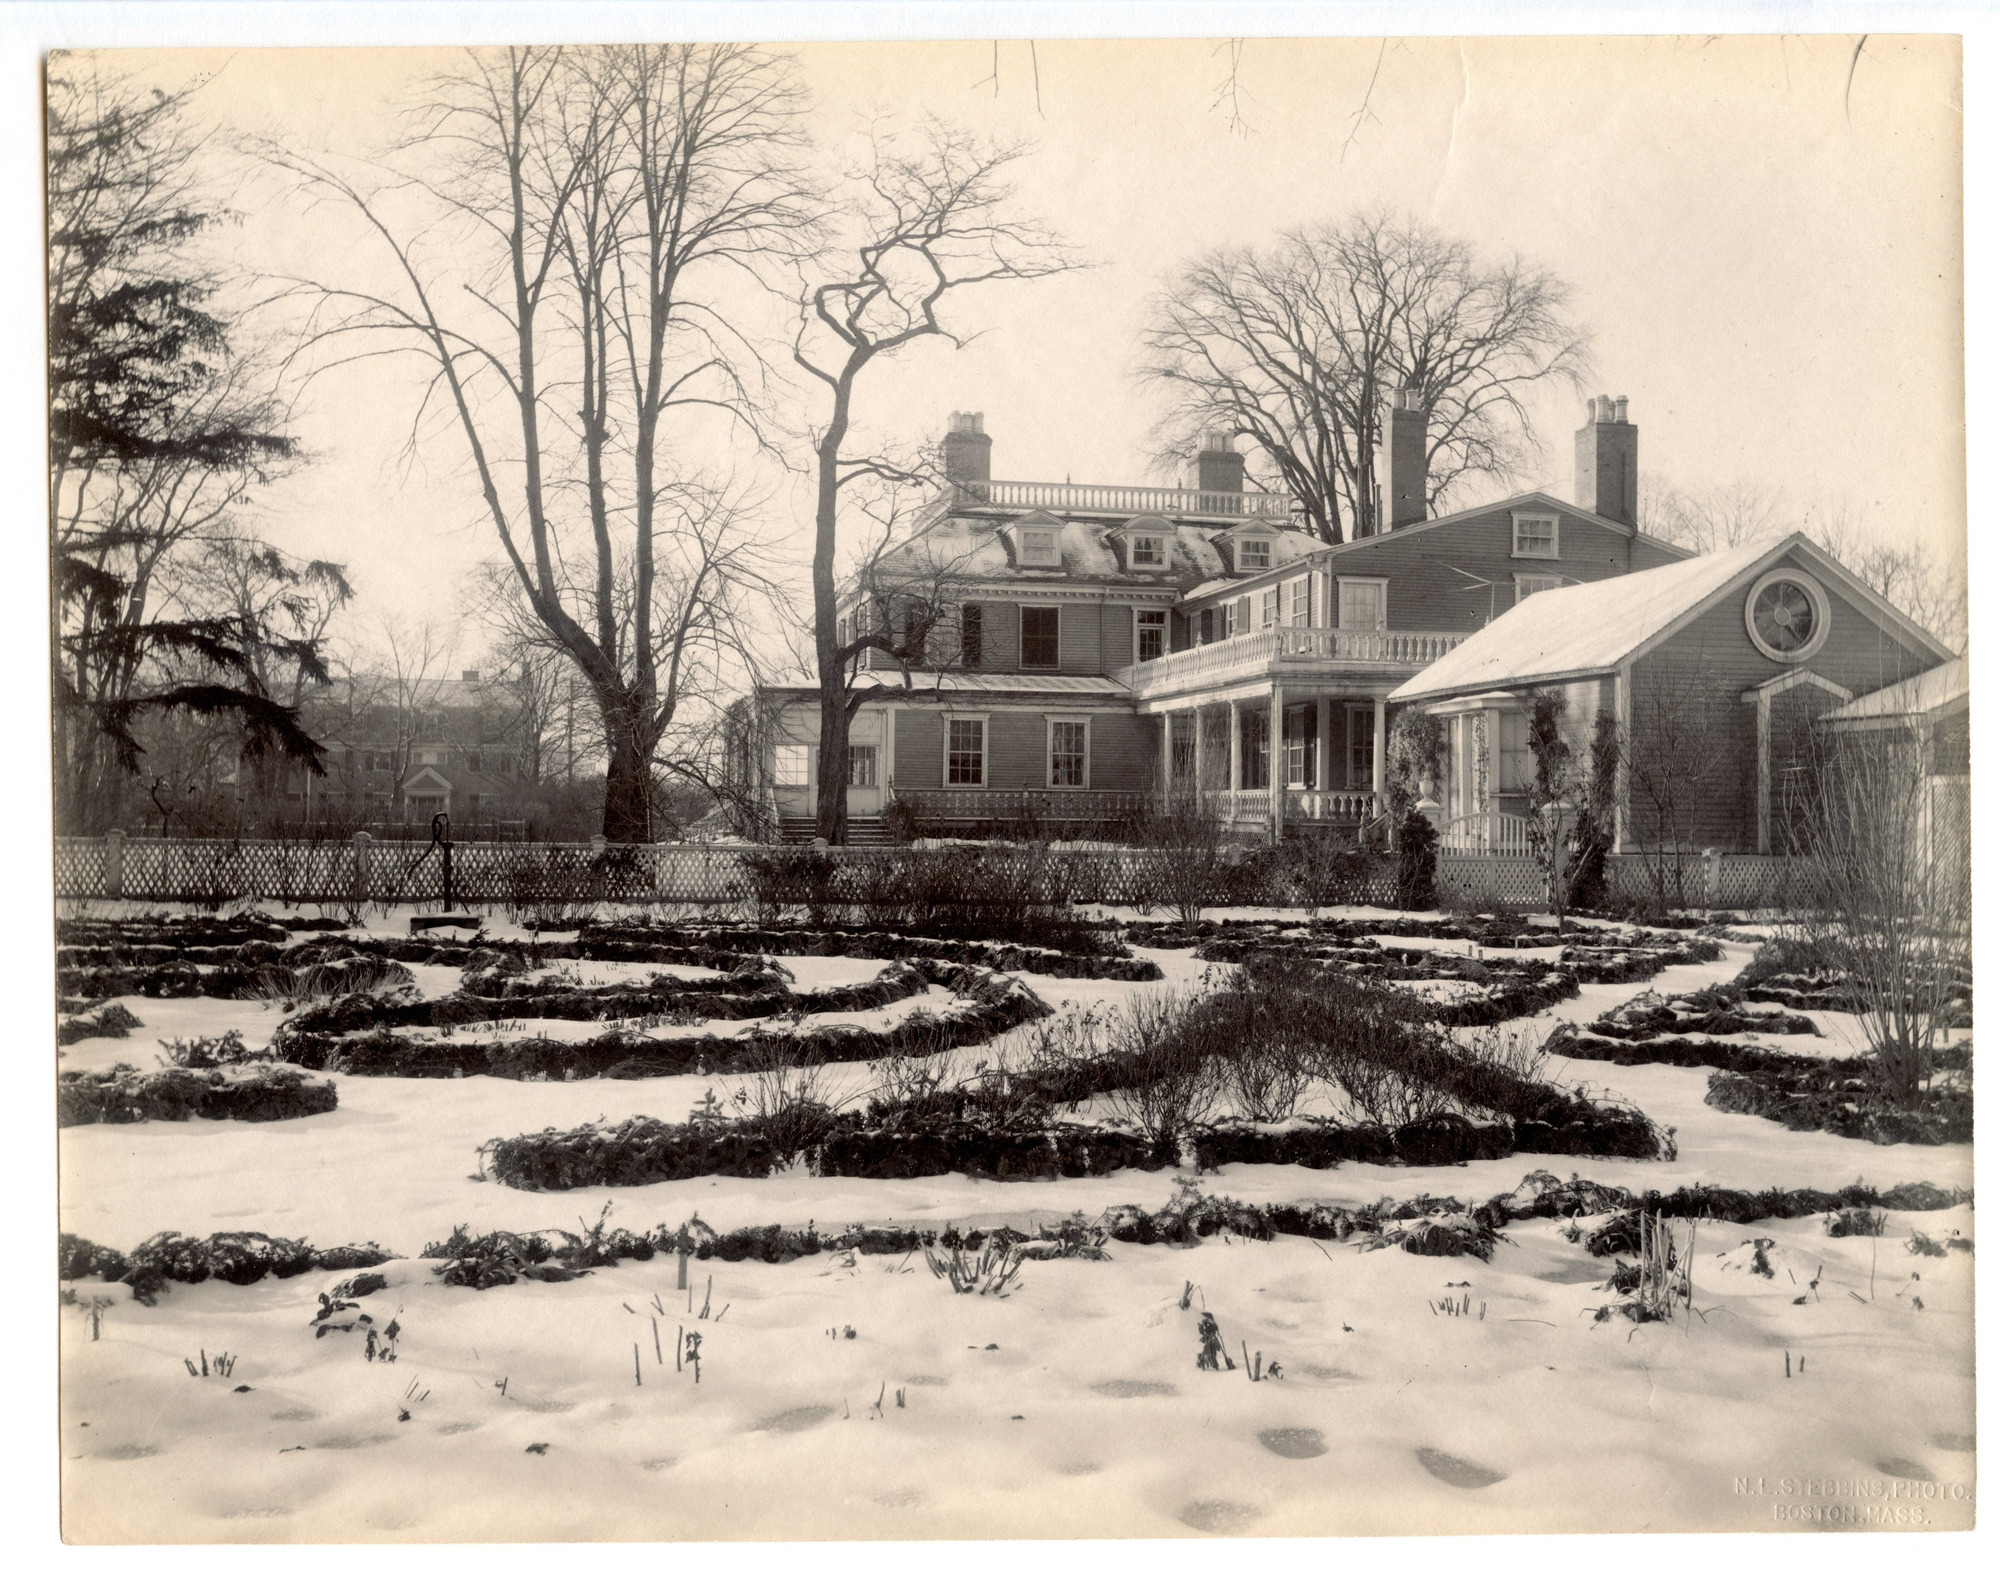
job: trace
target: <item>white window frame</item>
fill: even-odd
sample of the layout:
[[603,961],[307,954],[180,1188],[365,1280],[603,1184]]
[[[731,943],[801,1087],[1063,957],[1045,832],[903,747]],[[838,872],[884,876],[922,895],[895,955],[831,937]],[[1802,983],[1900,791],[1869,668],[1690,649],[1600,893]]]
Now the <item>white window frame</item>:
[[1514,577],[1516,604],[1539,591],[1557,590],[1566,583],[1561,575],[1526,575],[1517,573]]
[[1312,623],[1311,579],[1309,574],[1294,578],[1286,584],[1288,589],[1285,602],[1287,624],[1294,628],[1310,628]]
[[[848,786],[850,790],[873,790],[881,785],[881,756],[878,744],[871,742],[849,742],[850,765]],[[864,783],[853,781],[853,755],[858,752],[865,752],[870,755],[869,762],[873,779]]]
[[[1061,670],[1061,604],[1017,604],[1017,654],[1018,668],[1024,672],[1055,673]],[[1055,662],[1047,665],[1039,664],[1031,665],[1027,662],[1025,648],[1026,614],[1031,610],[1051,610],[1056,616],[1056,639]]]
[[[941,781],[944,789],[984,789],[989,783],[992,752],[990,738],[990,715],[981,713],[958,713],[954,712],[941,715],[943,723]],[[977,723],[980,727],[980,779],[976,782],[955,781],[951,780],[951,733],[953,725],[960,722]]]
[[[1496,716],[1496,744],[1492,751],[1492,776],[1494,791],[1497,796],[1521,796],[1532,790],[1536,772],[1536,760],[1529,736],[1532,720],[1532,705],[1524,705],[1518,708],[1502,708]],[[1519,721],[1522,743],[1519,749],[1510,749],[1507,744],[1509,721]],[[1509,784],[1508,768],[1510,756],[1518,756],[1518,784]]]
[[[1077,715],[1045,715],[1045,743],[1044,776],[1046,789],[1075,790],[1089,790],[1091,780],[1091,717]],[[1055,730],[1058,725],[1079,725],[1083,727],[1083,764],[1081,785],[1058,785],[1055,780],[1054,751]]]
[[[773,785],[786,788],[803,787],[811,784],[812,744],[778,744],[773,751]],[[800,773],[796,781],[786,779],[786,769],[787,755],[796,754]]]
[[1274,585],[1260,590],[1258,610],[1258,630],[1269,631],[1276,628],[1281,616],[1280,587]]
[[[1060,528],[1053,526],[1017,527],[1019,564],[1024,567],[1041,568],[1053,568],[1061,566]],[[1035,539],[1047,538],[1046,557],[1036,551]]]
[[[1560,515],[1551,511],[1529,511],[1517,510],[1512,513],[1512,557],[1528,559],[1560,559]],[[1522,542],[1522,530],[1525,523],[1546,524],[1550,527],[1550,543],[1547,549],[1524,549]]]
[[[1338,577],[1337,608],[1335,617],[1337,629],[1386,631],[1388,616],[1387,592],[1388,578],[1374,577]],[[1374,589],[1379,595],[1378,624],[1373,627],[1348,626],[1347,621],[1347,595],[1350,590],[1359,591],[1363,589]]]
[[[1765,572],[1752,582],[1746,594],[1743,613],[1746,632],[1759,653],[1774,662],[1789,666],[1799,665],[1815,656],[1824,645],[1830,632],[1832,615],[1828,597],[1824,586],[1804,571],[1793,566],[1780,566]],[[1767,588],[1781,582],[1789,582],[1802,588],[1812,602],[1815,622],[1813,633],[1799,649],[1789,652],[1772,647],[1759,632],[1755,623],[1756,602]]]
[[[1135,663],[1147,661],[1142,659],[1140,641],[1143,630],[1156,625],[1160,633],[1160,653],[1155,657],[1164,657],[1170,650],[1171,622],[1171,610],[1166,608],[1142,609],[1135,607],[1133,611],[1133,632],[1132,657]],[[1160,618],[1155,622],[1145,619],[1149,615],[1156,615]]]
[[1273,555],[1272,539],[1265,537],[1243,537],[1236,541],[1236,566],[1239,571],[1266,570],[1270,568]]
[[[1311,738],[1306,729],[1306,715],[1314,706],[1308,703],[1285,705],[1280,738],[1283,767],[1283,783],[1287,790],[1310,790],[1313,773]],[[1298,776],[1293,775],[1293,762],[1296,753]],[[1294,724],[1297,728],[1297,736],[1292,735]]]
[[[1170,566],[1165,533],[1131,533],[1128,540],[1128,565],[1132,568],[1164,570]],[[1142,557],[1142,552],[1151,552],[1155,557]]]
[[[1375,745],[1373,718],[1376,708],[1372,703],[1348,703],[1346,707],[1342,778],[1345,790],[1374,790],[1377,773],[1374,769]],[[1356,754],[1365,754],[1368,767],[1368,780],[1363,786],[1354,785]],[[1370,724],[1366,739],[1358,738],[1357,725],[1365,717]]]

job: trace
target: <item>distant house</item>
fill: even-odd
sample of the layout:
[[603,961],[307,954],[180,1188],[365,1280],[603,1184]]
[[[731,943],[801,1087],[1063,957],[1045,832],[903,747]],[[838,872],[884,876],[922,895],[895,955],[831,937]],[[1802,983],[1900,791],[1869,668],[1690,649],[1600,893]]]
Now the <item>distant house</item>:
[[1448,839],[1485,846],[1526,812],[1533,765],[1527,742],[1528,711],[1537,690],[1559,688],[1566,704],[1569,741],[1585,746],[1598,714],[1610,714],[1624,741],[1629,766],[1618,813],[1617,848],[1636,851],[1659,839],[1662,811],[1644,795],[1681,782],[1684,800],[1673,818],[1678,843],[1728,852],[1784,851],[1821,727],[1927,723],[1965,714],[1964,664],[1801,534],[1766,539],[1594,585],[1536,594],[1390,692],[1394,706],[1425,709],[1448,724],[1449,761],[1441,795]]
[[[1637,435],[1623,399],[1597,398],[1576,438],[1578,504],[1535,492],[1433,518],[1429,511],[1427,412],[1399,393],[1384,414],[1380,493],[1386,523],[1337,546],[1302,533],[1286,495],[1244,491],[1244,459],[1220,433],[1206,439],[1186,488],[992,479],[992,442],[978,413],[954,415],[943,446],[946,487],[844,602],[841,638],[887,633],[908,653],[911,623],[922,626],[921,668],[869,654],[861,678],[891,689],[855,718],[847,772],[849,807],[861,833],[890,800],[901,799],[938,828],[1003,828],[1026,817],[1093,822],[1133,814],[1170,786],[1206,792],[1231,823],[1275,835],[1294,824],[1360,825],[1379,811],[1391,696],[1403,683],[1530,599],[1681,563],[1686,553],[1636,531]],[[738,713],[740,769],[796,833],[809,833],[817,769],[818,709],[815,682],[794,678],[766,683]]]
[[472,821],[515,827],[539,774],[535,731],[513,685],[468,668],[455,676],[402,681],[378,675],[351,676],[307,712],[307,726],[326,747],[324,778],[293,771],[288,794],[304,819],[425,827],[437,813],[448,813],[460,827]]

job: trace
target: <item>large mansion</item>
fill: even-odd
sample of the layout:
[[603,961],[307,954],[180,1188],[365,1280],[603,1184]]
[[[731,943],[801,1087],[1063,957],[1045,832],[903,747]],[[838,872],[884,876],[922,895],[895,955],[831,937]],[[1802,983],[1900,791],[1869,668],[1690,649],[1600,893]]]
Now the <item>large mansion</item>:
[[[1435,517],[1430,513],[1425,412],[1400,393],[1385,413],[1378,486],[1384,524],[1332,546],[1300,531],[1286,496],[1244,491],[1244,461],[1223,434],[1207,437],[1187,488],[1117,487],[995,479],[980,414],[954,414],[944,445],[945,486],[851,597],[842,637],[889,633],[912,656],[906,626],[921,615],[921,667],[866,653],[862,678],[890,689],[855,716],[849,764],[849,810],[862,837],[888,801],[899,797],[935,828],[998,828],[1031,813],[1060,822],[1117,819],[1170,787],[1202,790],[1234,825],[1276,836],[1298,824],[1360,825],[1379,811],[1390,716],[1415,704],[1449,721],[1452,768],[1440,794],[1448,825],[1524,809],[1527,701],[1536,685],[1561,684],[1579,714],[1609,708],[1629,727],[1649,678],[1679,669],[1727,699],[1714,724],[1732,763],[1703,816],[1704,843],[1730,851],[1770,850],[1773,727],[1791,710],[1825,710],[1944,662],[1950,654],[1801,537],[1698,558],[1636,530],[1637,435],[1624,398],[1595,398],[1575,439],[1575,503],[1536,492]],[[817,767],[817,694],[809,679],[760,687],[758,772],[789,831],[808,834]]]

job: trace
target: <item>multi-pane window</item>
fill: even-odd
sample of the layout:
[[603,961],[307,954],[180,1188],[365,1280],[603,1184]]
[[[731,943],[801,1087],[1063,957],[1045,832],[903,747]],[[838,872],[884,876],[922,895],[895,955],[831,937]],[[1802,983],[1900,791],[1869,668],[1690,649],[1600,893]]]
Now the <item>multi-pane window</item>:
[[1155,534],[1139,534],[1131,537],[1129,547],[1129,563],[1134,568],[1164,568],[1167,562],[1165,537]]
[[1208,645],[1216,641],[1215,609],[1205,608],[1199,612],[1198,639],[1200,645]]
[[779,745],[775,750],[774,767],[774,783],[779,786],[794,787],[808,785],[809,749],[806,745]]
[[1088,722],[1083,720],[1054,720],[1049,723],[1049,786],[1083,788],[1087,783]]
[[983,615],[980,605],[968,604],[962,606],[960,622],[960,661],[966,669],[978,669],[982,662],[983,634]]
[[1053,670],[1059,668],[1059,607],[1024,606],[1020,609],[1021,629],[1021,667],[1025,670]]
[[1348,714],[1348,759],[1347,784],[1350,790],[1371,790],[1375,784],[1374,753],[1374,709],[1370,707],[1350,707]]
[[1561,576],[1545,575],[1518,575],[1514,577],[1516,603],[1537,592],[1558,589],[1563,583]]
[[1252,623],[1252,598],[1246,594],[1235,602],[1234,609],[1234,620],[1232,634],[1248,633]]
[[1303,576],[1293,580],[1289,585],[1289,625],[1296,628],[1303,628],[1311,626],[1311,602],[1310,577]]
[[1529,718],[1525,712],[1506,711],[1499,715],[1499,750],[1498,791],[1504,794],[1526,793],[1533,785],[1535,762],[1528,740]]
[[1367,579],[1342,578],[1339,583],[1339,627],[1344,630],[1382,630],[1386,628],[1386,581]]
[[1020,561],[1023,565],[1042,566],[1053,566],[1060,563],[1057,530],[1052,527],[1042,528],[1025,528],[1021,529]]
[[947,721],[946,785],[951,786],[982,786],[985,781],[985,721],[978,719],[955,719]]
[[1255,538],[1244,538],[1237,542],[1237,565],[1240,570],[1254,570],[1269,569],[1271,561],[1271,543],[1269,539]]
[[877,748],[872,745],[849,744],[849,771],[848,786],[855,787],[874,788],[877,784]]
[[1160,658],[1166,651],[1168,614],[1166,610],[1142,610],[1136,611],[1136,658],[1141,663]]
[[1517,557],[1556,558],[1559,554],[1557,517],[1550,515],[1530,515],[1516,513],[1513,523],[1513,554]]
[[1288,787],[1298,789],[1308,785],[1308,705],[1287,706],[1285,711],[1284,730],[1285,781]]
[[1278,623],[1280,594],[1278,588],[1272,587],[1263,590],[1259,596],[1260,602],[1259,628],[1263,630],[1273,630]]

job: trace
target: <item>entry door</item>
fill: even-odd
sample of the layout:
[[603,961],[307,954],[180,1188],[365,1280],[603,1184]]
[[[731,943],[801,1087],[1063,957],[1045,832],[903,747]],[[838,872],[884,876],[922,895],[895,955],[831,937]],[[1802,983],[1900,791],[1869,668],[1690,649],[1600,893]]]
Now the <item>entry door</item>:
[[1373,790],[1375,785],[1374,752],[1374,707],[1370,705],[1349,705],[1347,709],[1347,762],[1346,785],[1349,790]]
[[881,750],[875,743],[849,742],[849,782],[847,796],[848,813],[852,816],[872,816],[881,813],[883,805]]

